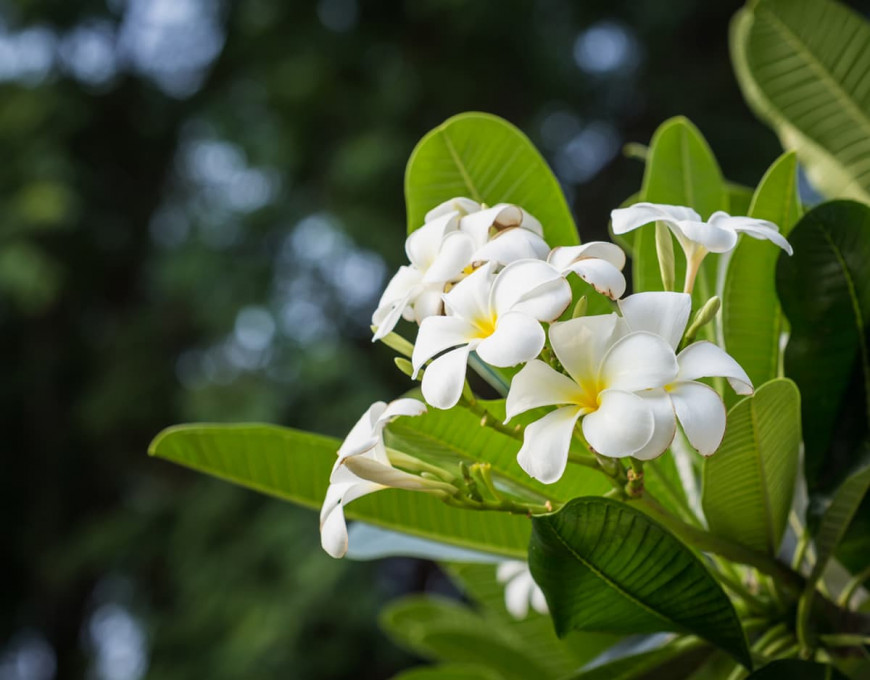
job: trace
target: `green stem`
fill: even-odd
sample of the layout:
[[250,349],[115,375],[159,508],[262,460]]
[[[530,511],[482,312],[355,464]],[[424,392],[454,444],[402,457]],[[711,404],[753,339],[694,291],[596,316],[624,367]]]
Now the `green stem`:
[[810,533],[805,527],[799,538],[791,564],[792,569],[799,572],[805,557],[810,540]]
[[469,389],[465,390],[460,400],[460,404],[476,415],[481,418],[481,426],[488,427],[513,438],[523,441],[523,432],[521,426],[510,426],[506,425],[497,418],[484,407],[473,396]]
[[785,585],[798,590],[803,587],[803,579],[780,562],[764,554],[714,535],[707,531],[693,527],[672,515],[647,495],[631,501],[644,508],[653,517],[686,542],[704,552],[711,552],[738,563],[752,565],[760,571],[777,579]]
[[842,608],[849,608],[849,603],[854,594],[858,589],[870,576],[870,564],[850,580],[842,592],[837,602]]
[[825,645],[829,647],[862,647],[866,645],[870,645],[870,637],[852,634],[832,634],[830,635],[823,635],[819,636],[819,640]]

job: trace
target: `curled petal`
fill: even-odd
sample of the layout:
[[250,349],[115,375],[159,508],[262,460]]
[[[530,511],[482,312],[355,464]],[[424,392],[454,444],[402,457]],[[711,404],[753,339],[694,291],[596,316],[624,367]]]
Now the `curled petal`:
[[657,221],[662,221],[672,225],[679,221],[701,221],[701,216],[695,211],[687,207],[640,202],[626,208],[616,209],[611,212],[612,227],[615,234],[623,234],[650,223]]
[[543,362],[538,360],[531,361],[513,378],[506,402],[506,422],[518,414],[537,407],[564,404],[575,404],[582,399],[582,394],[577,384],[571,379],[555,370]]
[[538,356],[543,348],[546,340],[545,333],[539,322],[528,315],[518,312],[509,312],[500,316],[494,333],[481,341],[476,350],[481,359],[492,366],[507,367],[530,361]]
[[423,277],[423,283],[443,283],[453,280],[459,276],[464,268],[470,263],[473,251],[473,243],[468,235],[458,232],[449,232],[443,239],[437,254],[430,264]]
[[415,372],[419,370],[427,360],[446,350],[466,344],[475,338],[477,331],[474,326],[463,318],[446,316],[448,317],[435,316],[424,319],[419,329],[412,356],[412,364]]
[[468,355],[472,348],[468,345],[450,351],[435,359],[429,366],[424,374],[421,386],[423,395],[427,403],[439,409],[449,409],[456,405],[461,395],[465,379]]
[[719,447],[723,439],[726,425],[726,409],[720,397],[712,388],[698,382],[679,382],[672,387],[670,394],[676,414],[691,445],[704,456],[712,455]]
[[401,398],[393,401],[388,404],[378,419],[379,424],[385,424],[390,420],[401,416],[410,417],[418,416],[426,412],[426,405],[422,402],[416,399],[410,398]]
[[700,221],[694,221],[684,220],[671,225],[682,244],[683,240],[679,236],[703,247],[710,252],[719,253],[728,252],[736,246],[737,240],[737,234],[732,230]]
[[642,460],[651,460],[662,454],[671,444],[676,433],[676,420],[674,408],[668,395],[662,388],[635,393],[647,403],[653,416],[654,422],[654,431],[649,442],[632,455],[636,458]]
[[602,259],[589,258],[580,260],[570,265],[567,269],[574,272],[582,279],[588,283],[600,293],[612,299],[619,299],[625,291],[626,283],[623,274],[612,264]]
[[335,558],[340,558],[344,556],[347,550],[348,542],[347,528],[344,513],[344,506],[356,499],[368,494],[386,488],[379,484],[362,480],[346,484],[331,485],[328,489],[325,500],[321,510],[320,520],[321,544],[324,550],[331,556]]
[[644,399],[634,394],[617,390],[606,390],[600,394],[600,404],[598,410],[585,416],[582,422],[583,433],[592,450],[609,457],[624,457],[633,455],[642,449],[652,438],[654,431],[654,417],[651,409]]
[[522,311],[539,320],[551,320],[559,316],[570,303],[571,299],[570,287],[558,271],[542,260],[520,260],[507,265],[496,278],[492,288],[492,307],[500,314],[510,311]]
[[436,258],[441,247],[445,234],[456,229],[458,225],[459,212],[449,211],[428,222],[410,234],[406,239],[405,248],[409,261],[421,271],[425,271]]
[[737,394],[744,395],[752,394],[753,387],[750,379],[742,367],[729,355],[715,344],[705,341],[699,341],[685,348],[678,356],[679,370],[676,380],[683,381],[690,381],[707,377],[725,377]]
[[619,246],[608,242],[597,241],[577,246],[563,246],[554,248],[547,259],[549,263],[561,271],[567,270],[571,264],[581,259],[595,258],[605,260],[621,271],[626,263],[625,253]]
[[691,296],[685,293],[667,292],[643,292],[634,294],[620,301],[619,305],[623,318],[631,331],[646,331],[662,337],[669,343],[672,348],[676,349],[685,331],[691,311]]
[[792,247],[779,231],[777,225],[770,221],[747,217],[733,217],[719,210],[709,218],[709,223],[740,233],[745,233],[753,238],[771,241],[791,255],[793,254]]
[[425,214],[424,222],[428,223],[447,213],[455,211],[462,215],[466,215],[473,212],[479,211],[481,207],[480,203],[465,197],[455,197],[440,204]]
[[574,426],[581,413],[581,408],[577,406],[568,406],[557,409],[527,426],[525,430],[523,445],[518,453],[517,461],[524,471],[532,477],[546,484],[552,483],[561,478],[566,466]]
[[379,439],[380,431],[377,426],[379,419],[386,409],[388,405],[381,400],[371,405],[367,411],[360,417],[344,440],[337,453],[339,461],[348,456],[358,455],[373,448]]
[[483,261],[491,261],[501,265],[506,265],[512,262],[523,259],[545,259],[549,251],[549,247],[543,239],[532,231],[518,227],[512,227],[499,232],[480,248],[474,252],[470,259],[474,262]]
[[549,329],[549,336],[552,348],[557,357],[570,376],[577,382],[593,380],[598,376],[599,369],[608,349],[620,335],[622,327],[619,317],[615,314],[580,317],[567,321],[552,324]]
[[601,365],[598,382],[606,389],[632,391],[661,387],[671,382],[676,378],[678,370],[677,359],[671,346],[660,336],[641,331],[631,333],[617,341],[607,353]]

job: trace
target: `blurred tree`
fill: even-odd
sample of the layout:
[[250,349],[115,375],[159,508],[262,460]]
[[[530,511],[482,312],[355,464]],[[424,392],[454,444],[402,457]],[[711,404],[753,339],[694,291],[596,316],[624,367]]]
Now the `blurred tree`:
[[147,443],[161,427],[184,420],[267,420],[342,435],[372,400],[391,397],[410,386],[383,350],[369,343],[368,319],[384,282],[403,257],[402,167],[418,137],[448,116],[471,108],[495,112],[522,126],[545,152],[566,187],[584,240],[605,236],[608,212],[639,186],[641,165],[620,156],[624,142],[646,142],[658,122],[685,113],[703,130],[732,180],[754,183],[779,148],[773,135],[754,120],[740,99],[727,57],[727,22],[738,3],[536,0],[498,2],[353,0],[213,2],[206,0],[17,1],[0,2],[0,209],[0,350],[4,376],[0,391],[7,452],[0,458],[0,525],[6,550],[0,563],[0,678],[374,678],[385,677],[411,661],[372,629],[380,599],[422,586],[427,572],[333,562],[318,550],[315,516],[145,458]]

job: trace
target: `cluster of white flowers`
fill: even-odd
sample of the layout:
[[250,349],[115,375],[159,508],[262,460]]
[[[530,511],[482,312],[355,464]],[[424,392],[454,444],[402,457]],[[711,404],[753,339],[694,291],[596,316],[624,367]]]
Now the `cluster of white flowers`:
[[[679,422],[690,444],[705,456],[714,453],[724,438],[726,411],[719,393],[697,379],[725,377],[738,394],[752,394],[753,388],[747,374],[725,351],[709,341],[695,342],[681,349],[693,302],[689,293],[699,265],[708,252],[724,253],[736,246],[739,233],[770,240],[790,253],[791,248],[773,223],[716,212],[706,223],[690,208],[642,203],[612,212],[614,232],[620,234],[656,221],[666,223],[683,249],[687,260],[687,292],[643,292],[623,298],[625,254],[617,245],[601,242],[551,249],[544,240],[541,223],[518,206],[503,203],[490,208],[465,198],[455,198],[434,208],[405,242],[409,264],[400,268],[387,287],[374,314],[375,340],[387,336],[402,317],[420,324],[411,358],[415,376],[423,369],[422,394],[428,404],[440,409],[452,409],[462,398],[469,353],[496,368],[524,365],[512,380],[506,402],[507,422],[530,409],[548,406],[559,407],[526,426],[517,462],[529,476],[548,484],[559,480],[565,470],[573,438],[581,433],[591,450],[605,457],[650,460],[670,447]],[[390,404],[376,403],[358,422],[339,451],[321,516],[323,547],[333,556],[343,555],[348,541],[342,507],[355,498],[387,486],[445,494],[457,490],[448,483],[393,467],[400,454],[390,455],[382,442],[383,428],[394,417],[421,415],[424,403],[402,398]],[[614,303],[614,312],[557,321],[572,302],[572,289],[566,277],[573,272]]]

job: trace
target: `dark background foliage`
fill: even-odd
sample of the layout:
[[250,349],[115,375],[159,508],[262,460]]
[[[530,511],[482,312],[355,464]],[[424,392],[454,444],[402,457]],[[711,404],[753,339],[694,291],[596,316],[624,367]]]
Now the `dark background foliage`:
[[584,240],[605,237],[608,212],[639,187],[642,165],[620,153],[625,142],[647,142],[656,125],[672,115],[687,114],[706,135],[730,180],[753,184],[780,150],[776,139],[743,105],[727,56],[727,23],[738,3],[691,0],[492,0],[352,0],[211,2],[207,0],[5,0],[0,6],[0,384],[5,449],[0,457],[0,679],[97,678],[382,678],[415,661],[386,642],[374,623],[379,603],[405,592],[438,586],[430,566],[404,560],[365,565],[333,561],[319,550],[316,516],[145,457],[149,440],[163,427],[181,421],[270,421],[342,436],[371,401],[399,394],[410,385],[392,366],[390,352],[369,342],[368,320],[385,280],[403,259],[403,166],[414,144],[430,128],[461,110],[485,110],[504,116],[525,130],[546,155],[564,185]]

